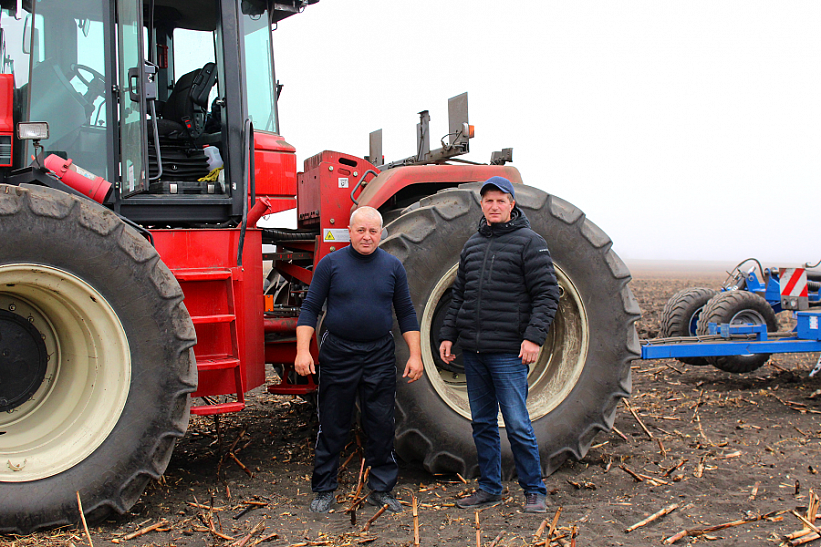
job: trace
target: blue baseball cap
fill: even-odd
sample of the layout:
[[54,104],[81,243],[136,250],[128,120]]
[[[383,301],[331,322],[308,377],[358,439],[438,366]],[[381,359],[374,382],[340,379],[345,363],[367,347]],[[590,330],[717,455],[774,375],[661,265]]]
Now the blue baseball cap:
[[495,189],[511,195],[511,196],[515,201],[515,194],[513,184],[507,179],[499,176],[495,176],[488,179],[482,186],[480,190],[480,195],[483,195],[489,189]]

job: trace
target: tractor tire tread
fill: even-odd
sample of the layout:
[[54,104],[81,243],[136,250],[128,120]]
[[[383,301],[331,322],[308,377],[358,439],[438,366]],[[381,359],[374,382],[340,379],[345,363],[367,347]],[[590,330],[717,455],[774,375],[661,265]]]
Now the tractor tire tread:
[[[152,287],[162,303],[154,313],[167,325],[173,340],[174,362],[166,364],[174,371],[165,385],[168,414],[157,418],[152,426],[150,446],[145,447],[144,463],[131,471],[127,477],[117,478],[120,482],[113,495],[95,500],[93,495],[83,499],[84,514],[89,522],[98,522],[113,512],[122,514],[129,510],[142,494],[149,480],[159,478],[167,467],[177,439],[185,434],[189,421],[190,401],[189,394],[195,391],[197,384],[197,372],[193,349],[196,339],[193,323],[183,303],[183,294],[175,278],[156,251],[146,240],[109,210],[93,202],[45,187],[25,185],[19,187],[0,185],[0,215],[4,216],[3,223],[23,225],[30,216],[61,220],[66,231],[72,230],[92,234],[98,239],[113,241],[134,263],[134,269],[151,281],[144,286]],[[16,520],[4,512],[5,506],[0,503],[0,533],[28,534],[37,530],[66,525],[76,525],[80,520],[76,501],[64,500],[60,508],[44,508],[40,514],[30,515],[24,521]],[[70,486],[79,489],[83,494],[83,484]]]
[[[692,336],[696,333],[690,331],[690,323],[692,315],[697,312],[699,308],[703,309],[706,304],[718,291],[709,288],[699,287],[689,287],[681,290],[674,294],[666,303],[663,309],[660,324],[660,333],[662,337],[683,337]],[[685,357],[676,360],[689,365],[700,366],[711,364],[705,357]]]

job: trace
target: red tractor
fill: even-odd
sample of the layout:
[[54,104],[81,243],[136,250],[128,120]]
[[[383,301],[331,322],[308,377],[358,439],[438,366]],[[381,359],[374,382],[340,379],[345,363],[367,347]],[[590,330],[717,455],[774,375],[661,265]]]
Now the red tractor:
[[[318,260],[346,244],[348,215],[361,204],[381,210],[388,234],[381,245],[404,262],[422,329],[425,379],[411,385],[401,383],[397,395],[396,450],[403,459],[420,461],[429,472],[475,474],[477,468],[462,366],[438,360],[438,328],[449,302],[460,249],[480,218],[477,183],[497,174],[522,183],[507,151],[495,153],[490,165],[448,161],[468,151],[467,96],[452,98],[450,134],[439,150],[430,150],[428,116],[423,112],[416,156],[384,166],[376,138],[370,160],[327,150],[308,159],[298,174],[295,151],[280,135],[271,33],[278,23],[317,0],[0,0],[2,74],[0,78],[0,532],[24,532],[78,521],[77,491],[88,519],[129,511],[150,479],[162,476],[178,438],[185,434],[190,414],[208,415],[242,411],[246,392],[265,383],[266,363],[278,372],[281,382],[267,387],[272,393],[310,396],[314,382],[293,375],[296,316]],[[515,194],[536,230],[549,241],[562,291],[560,309],[538,362],[531,368],[529,408],[540,443],[545,475],[555,470],[568,456],[583,457],[597,431],[611,429],[618,401],[630,393],[630,363],[640,352],[633,325],[640,312],[628,286],[630,273],[611,249],[610,239],[572,204],[524,184]],[[297,229],[258,228],[262,215],[297,208]],[[509,446],[504,447],[505,476],[514,472]],[[275,252],[263,253],[263,244],[275,245]]]

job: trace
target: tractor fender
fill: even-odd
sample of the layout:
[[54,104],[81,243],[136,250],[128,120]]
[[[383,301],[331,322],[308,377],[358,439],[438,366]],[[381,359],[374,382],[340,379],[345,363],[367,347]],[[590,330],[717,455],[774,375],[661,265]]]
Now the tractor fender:
[[364,188],[356,197],[358,204],[352,204],[351,213],[359,206],[370,206],[378,209],[384,205],[401,190],[415,184],[428,183],[435,183],[441,186],[435,189],[426,189],[412,201],[416,201],[421,198],[433,194],[442,189],[469,182],[483,181],[493,176],[500,176],[506,178],[514,183],[522,183],[522,178],[517,168],[510,166],[484,165],[423,165],[400,167],[384,171],[372,179],[364,183]]

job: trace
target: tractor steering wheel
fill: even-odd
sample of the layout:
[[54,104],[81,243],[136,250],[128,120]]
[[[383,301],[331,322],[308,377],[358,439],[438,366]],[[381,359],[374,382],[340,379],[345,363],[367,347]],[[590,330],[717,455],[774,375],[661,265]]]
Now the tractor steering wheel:
[[[70,71],[70,79],[76,76],[87,88],[86,92],[82,94],[87,103],[93,104],[97,97],[103,96],[105,92],[105,76],[96,70],[86,65],[76,63],[72,63],[69,67]],[[83,72],[90,74],[90,78],[84,77]]]

